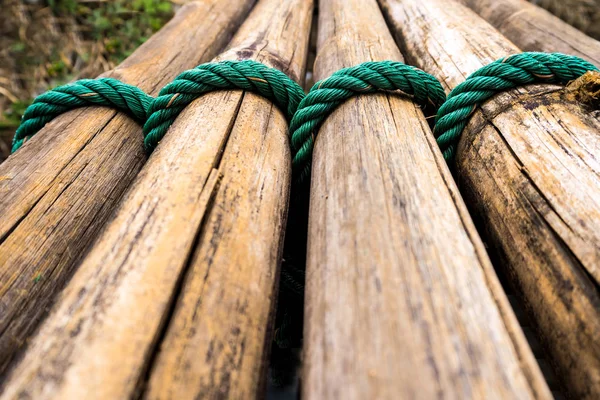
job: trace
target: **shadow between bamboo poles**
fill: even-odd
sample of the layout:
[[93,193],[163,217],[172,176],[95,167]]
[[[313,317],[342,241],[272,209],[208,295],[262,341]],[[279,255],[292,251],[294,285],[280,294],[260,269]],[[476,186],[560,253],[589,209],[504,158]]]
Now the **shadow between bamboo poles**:
[[[305,399],[491,398],[549,398],[550,394],[492,268],[421,110],[408,99],[393,95],[378,94],[356,97],[346,102],[329,116],[317,135],[313,162],[309,224],[302,395]],[[347,0],[320,1],[318,52],[315,67],[316,79],[323,79],[338,69],[373,60],[402,60],[375,1]]]
[[[571,395],[578,398],[597,398],[600,394],[600,298],[598,288],[600,277],[600,166],[596,155],[600,154],[600,123],[587,106],[576,100],[571,88],[564,89],[553,85],[532,85],[497,95],[477,110],[465,130],[458,148],[456,174],[461,192],[477,220],[490,249],[498,259],[497,267],[505,269],[511,282],[523,297],[549,356],[556,366]],[[456,2],[445,0],[379,0],[384,12],[400,46],[411,63],[438,77],[448,90],[462,82],[468,74],[499,58],[519,52],[515,46],[474,13]]]
[[[69,112],[52,121],[24,146],[0,166],[0,373],[4,370],[17,350],[26,343],[26,339],[46,313],[56,295],[70,278],[83,253],[94,238],[145,161],[141,127],[124,115],[107,109],[92,107]],[[114,70],[103,75],[132,84],[153,95],[182,71],[214,57],[246,16],[255,0],[247,0],[231,3],[214,0],[186,4],[170,22]]]
[[523,51],[558,52],[578,56],[600,67],[600,42],[592,38],[541,8],[525,0],[458,0],[470,8],[491,24]]
[[[223,91],[202,96],[183,111],[137,177],[114,216],[64,291],[58,303],[34,337],[22,361],[10,372],[2,398],[9,399],[18,393],[37,398],[92,398],[103,399],[135,397],[180,399],[202,397],[254,398],[264,392],[265,360],[271,344],[270,319],[275,302],[291,175],[291,160],[285,117],[271,102],[259,96],[239,91]],[[263,0],[257,5],[231,42],[230,47],[219,59],[253,59],[281,69],[298,82],[303,77],[312,12],[312,0]]]

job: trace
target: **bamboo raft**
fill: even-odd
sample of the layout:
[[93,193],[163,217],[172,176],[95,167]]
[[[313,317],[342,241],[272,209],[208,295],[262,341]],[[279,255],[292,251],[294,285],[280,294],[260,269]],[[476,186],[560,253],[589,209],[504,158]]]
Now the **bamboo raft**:
[[[286,306],[290,264],[305,270],[306,281],[298,283],[302,313],[290,316],[303,323],[298,397],[309,399],[485,398],[500,399],[600,398],[600,72],[590,72],[566,85],[538,83],[504,91],[474,108],[457,147],[455,165],[447,165],[434,136],[432,111],[417,104],[414,96],[388,91],[355,95],[333,110],[311,136],[314,146],[309,181],[297,180],[285,111],[268,99],[250,91],[227,89],[204,94],[183,109],[151,155],[144,151],[142,127],[122,112],[92,106],[69,111],[54,119],[0,166],[0,399],[112,399],[265,398],[272,345],[283,330],[277,309]],[[251,60],[280,71],[297,84],[325,79],[341,69],[372,61],[397,60],[433,75],[447,94],[474,72],[500,58],[527,51],[557,52],[576,56],[600,67],[600,42],[527,0],[198,0],[185,3],[172,20],[115,69],[102,75],[136,86],[153,96],[182,72],[202,63]],[[540,365],[534,343],[526,335],[506,292],[515,292],[558,382],[554,383]]]

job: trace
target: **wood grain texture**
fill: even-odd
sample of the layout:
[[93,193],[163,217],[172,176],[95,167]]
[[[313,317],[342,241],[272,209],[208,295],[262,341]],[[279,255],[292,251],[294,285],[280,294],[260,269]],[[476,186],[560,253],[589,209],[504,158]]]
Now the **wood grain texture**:
[[[550,394],[507,301],[421,110],[408,99],[388,94],[359,96],[346,102],[329,116],[317,135],[313,162],[308,247],[304,345],[305,349],[302,396],[307,399],[549,398]],[[371,60],[402,60],[375,0],[325,0],[320,2],[318,53],[315,68],[316,79],[325,78],[338,69]]]
[[[202,96],[182,112],[125,196],[117,212],[60,297],[57,305],[34,337],[22,361],[11,372],[1,398],[9,399],[15,396],[64,399],[81,398],[113,399],[140,396],[153,399],[222,398],[260,398],[264,390],[267,354],[271,344],[271,316],[275,304],[291,176],[291,160],[285,115],[265,98],[240,91],[222,91]],[[219,59],[254,59],[281,70],[297,80],[303,76],[312,14],[312,0],[263,0],[257,5],[234,38],[229,48]]]
[[[125,116],[114,111],[95,107],[72,111],[57,118],[0,166],[0,298],[0,374],[46,312],[56,294],[70,278],[76,264],[146,160],[142,145],[141,127]],[[245,0],[232,4],[216,0],[205,0],[190,3],[183,7],[169,23],[114,70],[104,74],[137,86],[153,95],[182,71],[214,57],[243,20],[254,1]]]
[[[551,85],[533,85],[497,95],[478,109],[465,129],[457,153],[457,174],[459,186],[498,262],[523,297],[547,350],[572,396],[576,398],[598,398],[600,394],[600,299],[598,288],[600,277],[600,125],[597,114],[575,99],[573,88],[563,88]],[[438,77],[448,89],[457,86],[469,74],[496,59],[520,50],[475,14],[458,3],[446,0],[379,0],[409,61]]]
[[583,58],[596,65],[600,66],[600,42],[590,37],[543,9],[532,4],[525,0],[457,0],[469,7],[496,28],[506,37],[524,51],[560,52],[573,55]]
[[[270,102],[254,94],[245,94],[219,166],[222,179],[211,210],[206,214],[182,292],[150,378],[147,395],[149,399],[178,398],[232,398],[247,399],[264,396],[268,355],[272,340],[272,314],[275,307],[290,185],[291,169],[287,124],[282,113]],[[304,76],[313,8],[313,0],[262,0],[237,34],[234,46],[223,58],[252,58],[283,71],[301,84]],[[186,126],[193,127],[202,121],[189,119]]]

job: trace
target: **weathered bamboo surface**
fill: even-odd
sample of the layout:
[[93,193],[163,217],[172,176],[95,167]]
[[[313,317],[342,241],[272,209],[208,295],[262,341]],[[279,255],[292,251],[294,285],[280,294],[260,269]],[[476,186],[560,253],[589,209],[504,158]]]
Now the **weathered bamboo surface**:
[[[91,242],[145,161],[140,127],[126,116],[107,109],[87,108],[70,112],[56,119],[0,166],[0,374],[46,312],[55,295],[70,277],[80,256]],[[154,95],[180,72],[214,57],[246,16],[254,0],[243,0],[235,4],[214,0],[190,2],[178,12],[174,19],[117,68],[105,75],[133,84]]]
[[[533,85],[497,95],[477,110],[463,133],[457,155],[457,176],[460,189],[484,232],[490,248],[498,258],[498,264],[507,270],[510,280],[522,294],[547,349],[572,395],[577,398],[598,398],[600,394],[600,298],[598,290],[600,279],[600,123],[597,114],[576,100],[577,90],[548,85]],[[379,0],[408,61],[438,77],[448,89],[457,86],[469,74],[496,59],[520,51],[475,14],[458,3],[447,0]]]
[[[303,397],[308,399],[489,398],[549,398],[550,394],[503,292],[420,108],[406,98],[387,94],[353,97],[327,118],[317,137],[313,161],[308,246],[304,348]],[[371,60],[402,60],[375,0],[325,0],[320,2],[318,50],[315,68],[316,79],[325,78],[338,69]]]
[[559,52],[580,57],[600,66],[600,42],[590,37],[543,9],[532,4],[525,0],[458,0],[469,7],[492,25],[521,49],[525,51]]
[[600,4],[598,0],[530,0],[535,4],[548,10],[552,13],[591,36],[600,40]]
[[[3,400],[20,394],[34,398],[81,398],[114,399],[140,395],[149,399],[225,398],[255,398],[264,390],[267,354],[271,344],[271,320],[276,295],[291,176],[291,160],[285,115],[270,102],[257,95],[236,91],[223,91],[202,96],[182,112],[125,196],[117,212],[79,268],[29,346],[27,353],[6,379]],[[264,0],[258,3],[233,39],[228,50],[219,59],[254,59],[282,70],[298,82],[303,77],[312,15],[312,0]]]

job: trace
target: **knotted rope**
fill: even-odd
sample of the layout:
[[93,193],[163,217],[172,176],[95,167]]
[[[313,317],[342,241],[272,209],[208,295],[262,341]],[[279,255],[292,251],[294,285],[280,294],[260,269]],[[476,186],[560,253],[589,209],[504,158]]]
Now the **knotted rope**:
[[34,135],[47,123],[61,114],[74,109],[89,106],[107,106],[126,113],[139,123],[143,123],[146,119],[146,113],[153,98],[134,86],[126,84],[111,78],[100,78],[98,79],[83,79],[70,84],[60,86],[38,96],[26,110],[13,139],[12,152],[20,148],[24,142]]
[[469,76],[465,81],[453,89],[448,96],[446,101],[438,110],[434,132],[445,159],[450,162],[454,159],[457,144],[463,130],[467,124],[471,115],[477,107],[497,93],[528,84],[539,83],[554,83],[565,84],[578,78],[588,71],[598,71],[597,67],[578,57],[556,53],[548,53],[526,52],[499,59],[483,67]]
[[289,127],[293,157],[293,171],[297,179],[302,180],[310,175],[313,144],[320,125],[329,114],[343,102],[353,96],[381,91],[398,92],[412,97],[417,104],[424,106],[431,104],[436,108],[444,102],[445,98],[444,90],[437,79],[417,68],[393,61],[384,61],[380,62],[366,62],[352,67],[341,69],[325,79],[316,83],[305,98],[301,101]]

